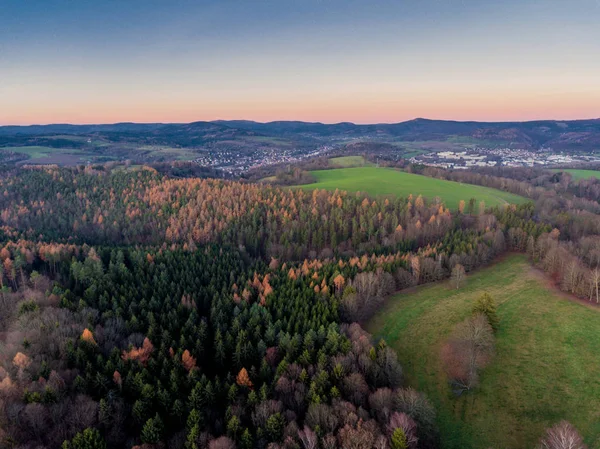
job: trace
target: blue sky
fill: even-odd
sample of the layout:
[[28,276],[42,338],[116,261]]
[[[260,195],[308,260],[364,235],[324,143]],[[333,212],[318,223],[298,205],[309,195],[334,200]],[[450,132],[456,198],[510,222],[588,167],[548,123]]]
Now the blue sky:
[[484,120],[519,120],[539,118],[599,117],[600,109],[600,0],[557,1],[552,0],[488,2],[467,0],[403,0],[374,2],[351,0],[265,1],[109,0],[0,0],[0,104],[0,124],[21,123],[144,121],[185,121],[230,118],[265,120],[292,119],[323,121],[392,122],[418,117]]

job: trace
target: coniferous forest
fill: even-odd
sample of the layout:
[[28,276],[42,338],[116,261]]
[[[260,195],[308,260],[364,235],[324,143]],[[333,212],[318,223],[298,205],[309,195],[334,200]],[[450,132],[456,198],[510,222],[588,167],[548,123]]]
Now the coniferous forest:
[[600,449],[600,83],[600,1],[366,0],[167,0],[0,0],[0,449]]
[[538,197],[524,205],[490,209],[467,198],[457,212],[421,197],[377,198],[343,192],[305,191],[223,180],[171,179],[149,168],[131,171],[86,167],[17,169],[0,180],[1,259],[0,326],[0,446],[19,448],[245,448],[364,449],[436,448],[440,445],[435,409],[425,395],[403,384],[403,372],[395,352],[382,341],[375,341],[360,326],[391,292],[451,277],[459,284],[462,276],[509,250],[532,252],[535,259],[569,249],[559,241],[559,223],[540,218]]

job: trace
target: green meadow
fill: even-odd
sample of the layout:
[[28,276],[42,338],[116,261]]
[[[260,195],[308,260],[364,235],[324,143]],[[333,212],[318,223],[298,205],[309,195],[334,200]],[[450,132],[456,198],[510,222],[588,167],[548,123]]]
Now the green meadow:
[[[377,338],[384,338],[397,352],[404,369],[406,384],[426,393],[438,411],[438,422],[444,449],[533,449],[546,428],[565,418],[576,426],[591,449],[600,449],[600,352],[598,345],[600,330],[600,309],[572,300],[550,287],[544,277],[531,267],[523,255],[511,255],[496,264],[468,276],[466,285],[457,291],[446,282],[423,286],[389,298],[381,309],[367,324],[367,329]],[[474,302],[485,291],[496,299],[500,324],[496,337],[496,354],[491,363],[482,371],[479,388],[458,398],[451,391],[439,357],[441,347],[455,325],[470,315]]]
[[593,178],[600,178],[600,171],[593,170],[577,169],[554,169],[553,172],[565,172],[571,174],[574,180],[577,180]]
[[52,154],[73,153],[77,153],[80,151],[72,149],[66,150],[41,146],[23,146],[21,147],[4,147],[0,148],[0,150],[8,151],[27,155],[31,159],[36,159],[51,156]]
[[344,190],[353,192],[360,191],[374,196],[379,195],[394,195],[407,197],[409,194],[418,195],[431,199],[439,196],[449,208],[457,208],[461,199],[467,202],[472,198],[476,198],[477,202],[484,201],[487,207],[511,203],[525,203],[527,199],[513,194],[494,189],[432,178],[420,175],[412,174],[389,168],[366,167],[311,171],[317,182],[298,187],[311,190],[316,188],[328,190]]

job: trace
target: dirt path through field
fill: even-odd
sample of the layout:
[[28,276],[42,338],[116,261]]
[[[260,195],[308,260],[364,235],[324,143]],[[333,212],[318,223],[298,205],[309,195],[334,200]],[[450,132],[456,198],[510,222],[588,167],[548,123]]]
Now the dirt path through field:
[[566,300],[567,300],[579,303],[587,307],[595,310],[600,311],[600,304],[598,303],[589,301],[568,293],[561,290],[543,270],[532,265],[531,265],[527,274],[532,278],[542,283],[546,288],[550,290],[556,295]]

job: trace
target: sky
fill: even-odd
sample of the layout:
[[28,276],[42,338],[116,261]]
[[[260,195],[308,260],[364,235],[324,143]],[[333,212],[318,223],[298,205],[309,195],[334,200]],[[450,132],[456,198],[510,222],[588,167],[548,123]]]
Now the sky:
[[418,118],[491,121],[600,118],[600,0],[243,0],[0,0],[0,125],[17,124],[143,122],[185,122],[222,119],[244,119],[260,121],[291,120],[368,123],[397,122]]

